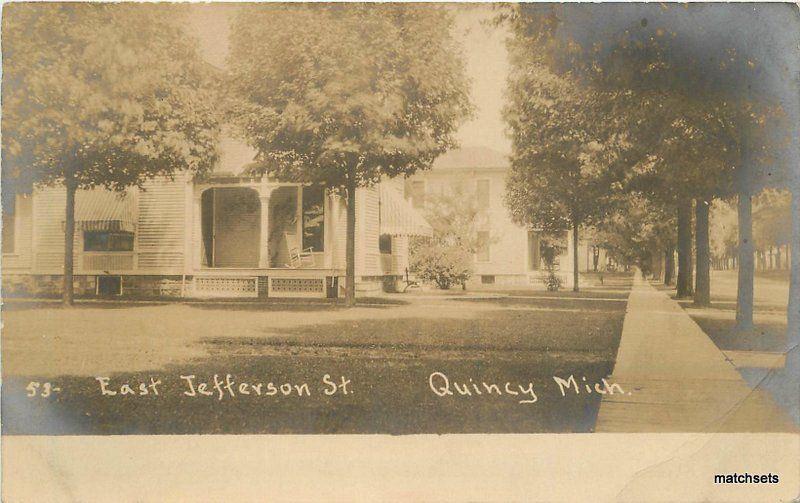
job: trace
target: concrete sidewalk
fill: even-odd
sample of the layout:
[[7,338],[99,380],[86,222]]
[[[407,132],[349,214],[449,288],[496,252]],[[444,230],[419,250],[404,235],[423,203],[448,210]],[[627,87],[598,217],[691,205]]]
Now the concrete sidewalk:
[[766,391],[750,388],[731,363],[683,309],[673,300],[647,283],[638,272],[630,295],[615,367],[609,382],[617,383],[624,389],[624,394],[605,395],[601,403],[595,432],[747,432],[798,431],[797,427]]

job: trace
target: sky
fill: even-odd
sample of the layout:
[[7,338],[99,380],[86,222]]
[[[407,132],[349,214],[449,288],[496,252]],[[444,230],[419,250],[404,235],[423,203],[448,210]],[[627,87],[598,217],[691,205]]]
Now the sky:
[[[488,147],[505,154],[510,153],[510,142],[505,133],[505,126],[501,115],[506,78],[510,69],[504,42],[505,32],[497,28],[484,25],[484,21],[492,17],[491,6],[464,4],[456,7],[456,23],[454,36],[462,41],[468,77],[471,82],[471,95],[475,110],[474,118],[461,126],[456,136],[462,147]],[[204,57],[215,66],[224,67],[228,49],[229,19],[238,7],[234,4],[204,4],[191,6],[190,29],[199,40]]]

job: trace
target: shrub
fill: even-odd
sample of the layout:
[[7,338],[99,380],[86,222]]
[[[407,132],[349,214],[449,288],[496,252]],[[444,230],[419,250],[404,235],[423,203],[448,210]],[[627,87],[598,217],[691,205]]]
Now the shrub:
[[444,247],[434,241],[430,241],[416,245],[411,260],[411,268],[421,280],[434,283],[441,289],[446,290],[454,285],[464,283],[471,275],[471,267],[472,257],[470,251],[458,246],[448,246]]
[[562,279],[555,274],[553,270],[550,270],[547,277],[546,276],[545,281],[546,291],[557,291],[561,288],[562,284]]

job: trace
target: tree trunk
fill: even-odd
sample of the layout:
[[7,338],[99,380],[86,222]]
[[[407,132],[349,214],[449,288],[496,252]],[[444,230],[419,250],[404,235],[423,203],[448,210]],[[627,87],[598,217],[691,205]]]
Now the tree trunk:
[[754,266],[754,245],[752,237],[752,206],[751,195],[747,193],[740,193],[738,199],[738,266],[737,298],[736,315],[736,330],[748,331],[753,329]]
[[65,306],[71,306],[74,302],[74,287],[73,283],[74,273],[74,247],[75,225],[75,197],[77,189],[77,184],[70,174],[65,177],[66,199],[65,215],[64,254],[63,284],[62,301]]
[[578,236],[579,228],[578,223],[573,223],[573,227],[572,231],[573,235],[573,291],[578,293],[579,289],[579,273],[578,242]]
[[692,222],[691,214],[692,210],[690,199],[679,203],[678,208],[678,261],[677,294],[677,298],[686,298],[692,296],[692,232],[691,228]]
[[[784,269],[788,270],[790,269],[791,259],[791,247],[788,243],[785,247],[786,251],[785,249]],[[791,235],[790,237],[790,242],[791,240]]]
[[[800,187],[794,187],[792,195],[792,227],[791,242],[789,246],[787,261],[790,261],[790,284],[787,315],[788,328],[787,337],[787,349],[796,361],[800,352],[800,309]],[[798,374],[789,374],[795,376]]]
[[775,269],[780,271],[783,267],[782,266],[782,245],[778,245],[776,248],[775,257]]
[[648,260],[651,270],[651,278],[655,281],[660,281],[662,276],[663,269],[662,264],[662,258],[661,254],[657,253],[651,253]]
[[355,305],[355,238],[356,204],[356,188],[354,170],[351,170],[348,180],[347,193],[346,252],[346,278],[345,301],[347,306],[351,307]]
[[[791,263],[789,295],[787,311],[787,325],[786,360],[783,375],[788,382],[796,381],[797,377],[800,373],[800,181],[795,180],[795,184],[792,188],[791,216],[792,220],[791,225],[792,230],[786,261]],[[787,403],[789,410],[797,411],[800,406],[800,394],[796,393],[796,387],[794,392],[789,394]]]
[[671,247],[665,251],[664,264],[664,285],[668,286],[672,284],[674,273],[674,249]]
[[710,252],[709,229],[709,210],[710,202],[705,200],[698,199],[696,202],[695,213],[696,273],[694,300],[695,305],[701,307],[706,307],[710,305]]

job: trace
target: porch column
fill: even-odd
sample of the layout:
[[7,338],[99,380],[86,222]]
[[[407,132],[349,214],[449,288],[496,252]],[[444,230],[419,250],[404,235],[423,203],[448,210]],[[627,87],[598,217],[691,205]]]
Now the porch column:
[[202,224],[202,190],[196,189],[193,195],[193,233],[191,246],[193,251],[193,265],[195,270],[198,270],[202,268],[202,249],[203,245]]
[[298,248],[302,249],[303,247],[303,185],[299,185],[297,188],[297,205],[296,209],[297,235]]
[[265,269],[270,267],[269,252],[269,216],[270,200],[272,188],[262,184],[259,191],[259,197],[261,206],[260,221],[260,243],[259,268]]
[[334,200],[334,196],[331,191],[326,190],[325,192],[323,214],[324,236],[324,267],[329,268],[333,268],[334,259],[335,235],[333,226],[335,225],[335,220],[333,216]]

